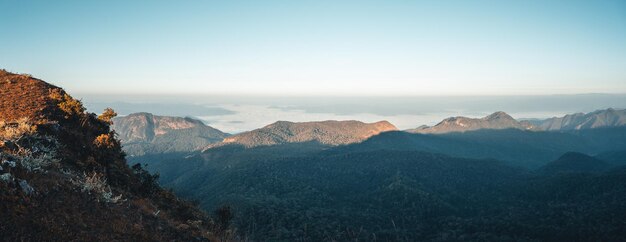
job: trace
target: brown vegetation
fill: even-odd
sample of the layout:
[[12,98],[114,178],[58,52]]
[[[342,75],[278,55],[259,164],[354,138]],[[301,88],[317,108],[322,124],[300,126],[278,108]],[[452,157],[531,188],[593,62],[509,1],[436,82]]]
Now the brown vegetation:
[[191,204],[181,200],[171,193],[159,187],[154,176],[137,166],[131,168],[127,164],[119,142],[109,127],[111,118],[116,114],[111,108],[98,117],[92,113],[87,113],[79,100],[74,99],[61,89],[29,76],[15,74],[0,70],[0,221],[0,237],[8,241],[75,241],[214,241],[233,240],[233,234],[228,226],[217,226],[211,218]]

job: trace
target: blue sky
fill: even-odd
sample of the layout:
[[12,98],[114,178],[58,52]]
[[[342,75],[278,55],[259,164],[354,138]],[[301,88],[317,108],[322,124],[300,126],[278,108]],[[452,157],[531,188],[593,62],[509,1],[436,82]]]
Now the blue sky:
[[449,95],[490,95],[600,93],[626,93],[626,1],[308,1],[46,1],[0,0],[0,29],[0,67],[11,71],[28,73],[61,86],[74,93],[102,93],[258,95],[338,95],[342,96]]

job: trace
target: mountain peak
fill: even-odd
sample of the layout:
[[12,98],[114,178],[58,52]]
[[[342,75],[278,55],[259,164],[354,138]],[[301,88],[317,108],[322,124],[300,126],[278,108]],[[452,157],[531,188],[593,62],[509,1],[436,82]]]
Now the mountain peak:
[[483,118],[485,120],[516,120],[508,114],[502,111],[498,111]]

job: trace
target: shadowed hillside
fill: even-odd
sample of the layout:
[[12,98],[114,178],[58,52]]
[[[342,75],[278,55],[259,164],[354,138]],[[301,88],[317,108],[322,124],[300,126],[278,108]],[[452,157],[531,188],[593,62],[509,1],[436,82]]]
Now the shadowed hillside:
[[537,168],[544,165],[548,162],[555,160],[565,152],[573,151],[590,154],[597,154],[609,151],[623,149],[626,145],[626,127],[614,127],[561,132],[531,131],[515,129],[492,130],[488,129],[472,131],[441,134],[413,134],[405,132],[387,132],[373,137],[359,144],[354,144],[339,148],[354,151],[362,151],[379,149],[398,150],[414,150],[446,154],[452,156],[472,158],[490,158],[504,161],[511,165],[532,168]]
[[538,171],[547,175],[551,175],[563,173],[598,173],[606,171],[610,169],[611,165],[606,162],[584,154],[575,152],[569,152],[564,154],[558,159],[547,164]]

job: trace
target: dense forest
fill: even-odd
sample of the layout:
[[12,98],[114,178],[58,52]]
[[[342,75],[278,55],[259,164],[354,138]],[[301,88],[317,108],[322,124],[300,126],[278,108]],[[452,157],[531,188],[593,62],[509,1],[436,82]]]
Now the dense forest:
[[[438,241],[461,240],[553,240],[557,241],[586,240],[612,241],[624,238],[626,209],[626,168],[620,166],[626,163],[615,158],[610,163],[579,153],[563,153],[552,160],[538,161],[530,169],[525,165],[512,165],[515,159],[509,160],[458,158],[448,155],[421,151],[408,147],[406,139],[428,139],[432,147],[443,149],[445,142],[454,142],[466,150],[452,150],[456,152],[471,151],[470,147],[487,147],[476,151],[506,147],[522,144],[530,151],[539,150],[539,154],[527,153],[527,158],[516,161],[535,160],[539,157],[551,158],[554,153],[577,146],[580,140],[591,143],[607,131],[597,131],[580,134],[564,133],[542,134],[522,132],[522,136],[508,144],[498,141],[511,138],[517,132],[504,130],[491,139],[484,135],[471,141],[470,136],[428,136],[391,132],[376,136],[363,143],[345,146],[330,147],[315,143],[301,143],[249,148],[234,145],[215,148],[191,155],[165,157],[135,158],[134,162],[148,163],[148,170],[160,173],[161,183],[185,197],[197,200],[202,207],[209,210],[228,205],[235,211],[235,221],[240,232],[252,239],[288,241],[351,240],[425,240]],[[403,136],[400,140],[404,145],[391,149],[389,136]],[[521,153],[507,153],[508,149],[500,149],[500,157],[522,157]],[[566,143],[559,143],[546,147],[549,141],[564,140],[568,137],[576,138]],[[524,144],[525,140],[535,141],[541,139],[548,140],[540,144]],[[606,152],[604,156],[610,156],[616,152]],[[597,150],[599,146],[584,146]],[[612,136],[622,135],[615,130]],[[597,160],[603,165],[598,168]]]

